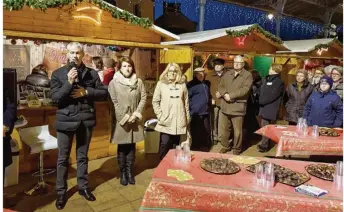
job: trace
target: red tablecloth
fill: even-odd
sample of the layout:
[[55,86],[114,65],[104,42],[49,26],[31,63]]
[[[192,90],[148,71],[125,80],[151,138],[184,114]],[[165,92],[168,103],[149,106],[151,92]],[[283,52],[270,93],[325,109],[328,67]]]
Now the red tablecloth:
[[[294,187],[278,183],[270,191],[266,191],[254,186],[255,175],[245,170],[245,166],[241,166],[241,171],[234,175],[218,175],[209,173],[200,168],[199,164],[202,159],[214,156],[218,157],[229,158],[234,156],[226,154],[195,152],[195,158],[188,167],[182,167],[174,163],[174,150],[171,150],[159,165],[154,172],[152,181],[147,189],[140,207],[140,211],[178,211],[182,210],[199,211],[249,211],[256,212],[262,211],[307,212],[342,211],[342,193],[334,190],[332,182],[326,181],[313,177],[308,183],[329,191],[327,195],[317,198],[304,195],[294,192]],[[266,160],[290,168],[295,171],[301,172],[305,172],[304,167],[311,163],[307,162],[264,158]],[[179,182],[175,178],[167,176],[167,169],[182,169],[192,175],[194,180]]]
[[281,126],[273,125],[268,125],[256,131],[256,133],[267,137],[277,143],[277,149],[276,156],[293,155],[324,155],[343,156],[343,135],[341,132],[339,137],[320,136],[316,139],[312,138],[311,133],[312,128],[310,127],[308,136],[295,136],[285,135],[289,132],[296,133],[296,126],[287,126],[287,128],[278,128]]

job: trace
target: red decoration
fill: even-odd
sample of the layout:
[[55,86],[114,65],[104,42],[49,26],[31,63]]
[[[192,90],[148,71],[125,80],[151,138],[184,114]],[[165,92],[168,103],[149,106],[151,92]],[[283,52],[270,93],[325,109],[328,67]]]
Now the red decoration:
[[245,45],[245,41],[247,37],[246,35],[244,36],[234,38],[234,42],[237,47],[239,47],[239,48],[244,46]]
[[28,41],[29,40],[25,39],[24,38],[23,43],[27,43]]
[[40,46],[41,42],[37,40],[38,41],[34,41],[34,43],[36,46]]

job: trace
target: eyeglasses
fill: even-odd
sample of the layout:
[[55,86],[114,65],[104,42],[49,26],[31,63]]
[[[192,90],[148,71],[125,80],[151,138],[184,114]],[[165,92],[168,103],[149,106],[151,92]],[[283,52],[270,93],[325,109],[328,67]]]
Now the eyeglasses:
[[341,75],[337,73],[333,73],[330,75],[335,76],[341,76]]

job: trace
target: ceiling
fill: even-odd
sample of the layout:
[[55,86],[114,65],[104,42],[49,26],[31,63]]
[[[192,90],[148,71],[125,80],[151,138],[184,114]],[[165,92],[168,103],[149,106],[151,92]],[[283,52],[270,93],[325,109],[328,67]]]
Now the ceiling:
[[[338,25],[343,25],[343,0],[286,0],[286,3],[284,7],[283,14],[286,15],[295,17],[311,21],[318,23],[324,23],[324,19],[326,8],[330,8],[335,11],[332,17],[331,23]],[[218,1],[237,4],[243,6],[256,8],[271,12],[275,12],[274,6],[278,0],[218,0]]]

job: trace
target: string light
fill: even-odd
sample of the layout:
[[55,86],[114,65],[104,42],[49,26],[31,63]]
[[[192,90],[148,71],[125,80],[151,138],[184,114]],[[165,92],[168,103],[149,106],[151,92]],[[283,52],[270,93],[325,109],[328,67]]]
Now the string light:
[[88,6],[86,7],[82,7],[77,9],[76,12],[78,12],[86,10],[94,10],[98,11],[96,18],[97,17],[96,19],[95,19],[86,15],[73,16],[74,18],[79,19],[86,19],[90,20],[94,22],[98,25],[102,24],[101,23],[101,20],[102,10],[97,7]]
[[320,55],[322,55],[322,52],[325,51],[327,52],[328,50],[328,48],[321,48],[317,50],[317,54]]
[[[235,26],[252,24],[256,23],[263,27],[266,30],[272,33],[276,32],[276,21],[270,21],[267,17],[267,13],[263,11],[252,8],[245,7],[219,1],[211,0],[207,0],[205,7],[204,22],[204,30],[208,30],[228,27]],[[305,21],[294,17],[282,16],[280,26],[281,38],[284,40],[311,39],[322,31],[324,25]],[[199,0],[155,0],[155,19],[162,15],[163,1],[166,1],[170,3],[181,3],[181,12],[191,20],[197,22],[199,21]],[[343,30],[343,26],[339,25],[337,28],[337,33]]]

